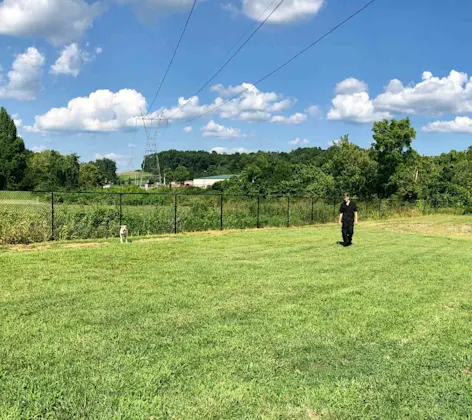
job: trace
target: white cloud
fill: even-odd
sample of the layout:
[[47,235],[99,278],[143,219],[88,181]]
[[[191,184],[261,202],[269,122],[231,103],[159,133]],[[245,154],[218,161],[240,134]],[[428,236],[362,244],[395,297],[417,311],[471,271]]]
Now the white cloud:
[[319,116],[321,114],[321,110],[319,106],[315,105],[312,105],[305,109],[305,113],[313,117]]
[[225,87],[221,84],[219,84],[215,85],[210,88],[210,91],[219,93],[222,97],[228,97],[233,96],[240,93],[249,88],[250,89],[254,91],[255,89],[257,92],[257,89],[253,84],[244,83],[238,86],[231,86]]
[[4,0],[0,5],[0,35],[6,35],[22,37],[43,37],[56,46],[62,45],[79,40],[91,26],[93,21],[103,10],[99,2],[91,4],[83,0]]
[[[176,113],[188,100],[182,97],[178,99],[178,105],[171,108],[162,108],[153,113],[175,121],[190,119],[210,111],[215,107],[220,106],[214,113],[221,118],[239,120],[249,122],[269,121],[273,114],[292,107],[295,103],[295,99],[285,99],[275,92],[261,92],[258,88],[251,84],[247,83],[240,84],[242,85],[225,87],[222,85],[215,85],[209,90],[221,94],[211,104],[205,105],[200,104],[198,96],[191,98],[189,102],[182,111]],[[233,96],[238,93],[242,93],[240,96],[222,105],[225,101],[224,98]]]
[[[452,70],[447,77],[436,77],[429,71],[423,72],[421,82],[407,86],[397,79],[393,79],[384,87],[384,92],[371,100],[366,83],[353,78],[347,79],[337,84],[336,89],[337,96],[332,100],[333,106],[328,114],[328,119],[351,121],[361,123],[367,123],[386,118],[390,118],[394,115],[403,115],[408,114],[430,116],[436,116],[454,113],[472,113],[472,79],[467,74]],[[442,126],[437,124],[436,128]]]
[[184,132],[189,133],[193,131],[193,128],[190,126],[186,127],[184,127],[183,130]]
[[35,132],[45,132],[49,131],[54,132],[113,132],[124,129],[131,129],[135,127],[137,118],[139,120],[142,110],[146,108],[146,102],[143,96],[135,90],[129,89],[123,89],[115,93],[108,90],[98,90],[92,93],[87,97],[78,97],[71,100],[66,107],[58,108],[53,108],[43,115],[36,116],[34,126],[25,128],[26,131]]
[[289,145],[306,145],[310,143],[311,142],[307,139],[303,139],[303,140],[297,137],[296,139],[288,142]]
[[463,115],[462,117],[457,117],[452,121],[440,121],[432,122],[423,127],[422,130],[426,132],[444,132],[461,133],[465,133],[472,134],[472,119]]
[[422,82],[412,86],[405,87],[402,82],[396,79],[392,80],[386,87],[385,92],[379,95],[374,101],[374,106],[379,110],[402,114],[437,115],[441,115],[449,113],[467,113],[472,112],[472,78],[469,78],[467,74],[452,70],[448,76],[440,78],[434,77],[430,71],[425,71],[422,76]]
[[201,128],[202,134],[205,137],[216,137],[222,139],[231,139],[236,138],[245,137],[245,135],[241,133],[240,129],[234,128],[229,128],[218,124],[211,120],[207,125]]
[[235,148],[215,147],[211,149],[210,152],[215,152],[219,154],[230,154],[241,153],[239,154],[246,153],[250,153],[249,150],[246,149],[242,147],[236,148]]
[[18,129],[22,127],[22,120],[19,115],[20,114],[15,114],[11,115],[11,117],[14,121],[16,128]]
[[366,83],[355,78],[352,77],[338,83],[335,90],[337,95],[349,95],[357,93],[368,92],[368,87]]
[[[304,20],[317,14],[325,3],[325,0],[286,0],[281,5],[269,19],[267,22],[274,24],[283,24],[292,23],[297,21]],[[242,11],[250,18],[257,21],[263,21],[277,5],[280,2],[269,0],[242,0]]]
[[41,79],[41,71],[45,61],[44,57],[35,47],[29,47],[25,53],[17,55],[12,65],[12,70],[8,74],[8,83],[0,86],[0,99],[31,100],[35,99],[37,91],[41,88],[40,77]]
[[129,143],[128,146],[128,148],[136,148],[136,145],[132,143]]
[[50,68],[50,73],[57,75],[61,74],[66,75],[71,75],[77,77],[81,70],[84,64],[92,59],[89,53],[80,49],[76,43],[66,46],[61,53],[60,57],[57,60]]
[[95,50],[96,54],[98,55],[102,53],[103,51],[104,50],[100,47],[97,47]]
[[38,145],[40,146],[33,146],[31,150],[35,153],[40,153],[48,149],[47,148],[47,147],[43,145]]
[[288,124],[297,125],[303,122],[307,119],[307,114],[297,113],[289,117],[281,116],[276,116],[272,117],[271,122],[281,123]]
[[341,82],[336,85],[336,96],[332,101],[333,106],[328,113],[327,118],[330,120],[342,120],[359,123],[367,123],[392,117],[388,112],[378,112],[375,108],[373,103],[367,91],[367,86],[364,82],[353,78],[349,78]]

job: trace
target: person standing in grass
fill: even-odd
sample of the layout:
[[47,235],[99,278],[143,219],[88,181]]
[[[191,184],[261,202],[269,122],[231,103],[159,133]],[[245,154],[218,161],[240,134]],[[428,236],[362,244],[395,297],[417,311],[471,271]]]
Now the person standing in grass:
[[343,245],[348,246],[352,245],[352,239],[354,232],[354,224],[358,225],[358,216],[357,207],[355,203],[351,201],[347,192],[344,195],[344,200],[340,207],[339,213],[339,224],[342,228]]

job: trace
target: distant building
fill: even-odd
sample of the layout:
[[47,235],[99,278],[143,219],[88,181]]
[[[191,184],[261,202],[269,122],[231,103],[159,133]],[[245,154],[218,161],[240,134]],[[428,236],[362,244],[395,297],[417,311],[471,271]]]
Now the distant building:
[[212,176],[197,178],[193,180],[193,185],[194,187],[205,188],[209,187],[218,182],[227,180],[231,179],[234,175],[220,175],[216,176]]

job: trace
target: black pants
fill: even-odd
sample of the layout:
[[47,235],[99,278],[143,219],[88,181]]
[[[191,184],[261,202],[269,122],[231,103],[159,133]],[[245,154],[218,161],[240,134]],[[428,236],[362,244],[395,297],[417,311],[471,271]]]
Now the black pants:
[[343,221],[342,224],[342,230],[343,242],[345,246],[351,245],[354,232],[354,222],[352,221]]

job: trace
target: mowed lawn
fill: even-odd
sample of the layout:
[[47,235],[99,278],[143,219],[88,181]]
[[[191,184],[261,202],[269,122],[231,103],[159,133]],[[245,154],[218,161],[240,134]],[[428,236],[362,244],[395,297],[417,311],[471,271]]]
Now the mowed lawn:
[[438,216],[421,219],[359,225],[351,249],[338,246],[339,228],[333,225],[298,229],[253,230],[215,234],[196,234],[122,244],[102,241],[98,246],[68,247],[62,244],[20,252],[16,247],[0,251],[0,418],[109,419],[250,419],[463,418],[472,417],[472,251],[472,217],[442,218]]

